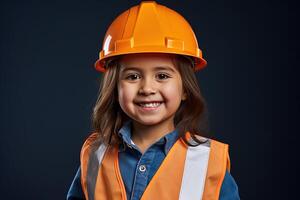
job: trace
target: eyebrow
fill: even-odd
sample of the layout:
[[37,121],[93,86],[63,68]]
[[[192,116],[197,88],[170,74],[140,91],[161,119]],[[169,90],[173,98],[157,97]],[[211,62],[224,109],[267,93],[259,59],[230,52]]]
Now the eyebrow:
[[121,72],[123,72],[131,70],[140,71],[140,69],[133,67],[125,67],[121,69]]
[[[175,73],[175,70],[172,68],[168,66],[158,66],[154,68],[154,71],[165,70],[170,71]],[[141,68],[133,67],[129,66],[124,68],[120,71],[123,72],[130,70],[141,71]]]
[[155,66],[155,71],[161,70],[165,70],[174,72],[176,71],[172,68],[168,66],[157,66],[156,68]]

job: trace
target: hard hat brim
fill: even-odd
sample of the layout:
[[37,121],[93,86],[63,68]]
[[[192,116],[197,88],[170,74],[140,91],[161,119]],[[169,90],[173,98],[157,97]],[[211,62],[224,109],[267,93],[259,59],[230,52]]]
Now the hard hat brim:
[[115,54],[107,56],[104,58],[100,58],[95,62],[94,66],[97,71],[104,72],[106,71],[105,67],[106,63],[107,60],[119,57],[123,55],[133,54],[150,53],[155,53],[170,54],[188,56],[194,59],[194,71],[198,71],[201,70],[206,67],[207,63],[208,62],[204,59],[200,57],[199,58],[189,54],[181,54],[169,52],[167,52],[161,51],[163,52],[158,51],[154,52],[155,51],[145,51],[143,52],[130,52]]

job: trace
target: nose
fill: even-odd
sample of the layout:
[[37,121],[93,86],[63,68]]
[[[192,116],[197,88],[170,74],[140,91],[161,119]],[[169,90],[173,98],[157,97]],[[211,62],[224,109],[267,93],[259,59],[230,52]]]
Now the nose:
[[146,78],[142,80],[141,83],[138,93],[141,95],[149,95],[154,94],[156,93],[155,84],[150,78]]

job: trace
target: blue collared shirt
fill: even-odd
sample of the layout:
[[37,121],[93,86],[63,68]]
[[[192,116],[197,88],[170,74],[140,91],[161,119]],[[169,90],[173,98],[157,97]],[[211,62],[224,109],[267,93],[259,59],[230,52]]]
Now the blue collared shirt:
[[[127,198],[129,200],[139,200],[153,176],[168,153],[171,148],[178,138],[178,132],[176,129],[163,137],[153,144],[142,154],[138,147],[132,142],[131,137],[131,121],[129,121],[120,129],[119,134],[123,141],[123,144],[120,145],[119,152],[119,161],[120,169],[126,192]],[[226,172],[224,180],[222,184],[220,195],[220,200],[239,200],[238,188],[233,178],[228,171]],[[75,200],[84,199],[80,181],[80,166],[72,183],[67,196],[67,200]]]

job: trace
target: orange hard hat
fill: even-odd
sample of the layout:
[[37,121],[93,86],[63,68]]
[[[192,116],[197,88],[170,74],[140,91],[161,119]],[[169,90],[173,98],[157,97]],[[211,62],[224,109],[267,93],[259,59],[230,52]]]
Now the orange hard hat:
[[135,6],[127,10],[118,16],[112,23],[108,29],[104,38],[103,47],[99,55],[99,59],[95,62],[95,67],[98,71],[105,72],[105,64],[107,60],[116,56],[135,53],[167,53],[188,56],[193,58],[195,71],[204,68],[207,62],[202,57],[202,51],[199,49],[196,37],[190,25],[181,15],[174,11],[153,1],[145,1],[140,3],[140,5]]

